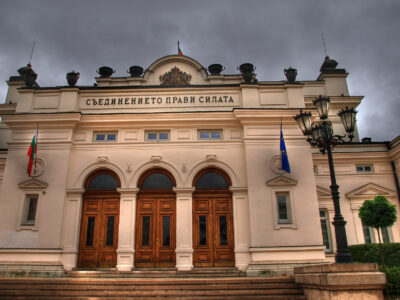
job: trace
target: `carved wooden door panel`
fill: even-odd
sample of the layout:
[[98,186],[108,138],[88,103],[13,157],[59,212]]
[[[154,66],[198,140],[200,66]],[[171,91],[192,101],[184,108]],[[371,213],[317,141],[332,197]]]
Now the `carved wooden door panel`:
[[232,205],[232,198],[230,193],[225,191],[204,192],[196,191],[193,197],[193,233],[194,255],[194,266],[234,266],[234,243],[233,228]]
[[119,205],[119,199],[117,195],[107,195],[107,193],[99,195],[93,194],[85,195],[83,201],[82,217],[80,237],[80,243],[78,259],[78,267],[115,267],[117,259],[116,252],[118,244]]
[[138,197],[136,220],[135,257],[135,267],[171,267],[175,266],[176,257],[175,252],[176,245],[175,232],[176,217],[175,208],[176,198],[174,193],[165,192],[167,193],[141,192]]

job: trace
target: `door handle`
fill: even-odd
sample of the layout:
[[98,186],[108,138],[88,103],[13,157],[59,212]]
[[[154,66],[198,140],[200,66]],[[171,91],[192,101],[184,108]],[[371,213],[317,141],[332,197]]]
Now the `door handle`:
[[103,243],[103,239],[100,239],[100,244],[102,244]]

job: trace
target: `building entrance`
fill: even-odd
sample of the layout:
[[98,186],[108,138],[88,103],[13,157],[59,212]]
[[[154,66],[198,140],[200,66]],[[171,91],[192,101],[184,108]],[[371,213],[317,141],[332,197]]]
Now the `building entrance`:
[[109,171],[96,172],[96,173],[89,177],[86,186],[86,191],[83,198],[82,215],[78,261],[78,267],[100,267],[104,268],[116,266],[117,257],[116,252],[118,241],[119,208],[120,200],[119,193],[115,190],[119,185],[116,175]]
[[232,195],[229,189],[229,178],[219,170],[213,169],[201,173],[195,180],[196,189],[193,196],[193,224],[194,266],[235,266],[234,253],[234,240],[233,227],[232,204]]
[[146,174],[140,184],[141,189],[138,195],[137,202],[136,224],[135,235],[135,267],[174,267],[176,263],[176,256],[175,252],[176,244],[176,196],[172,189],[174,185],[172,176],[164,170],[158,169]]

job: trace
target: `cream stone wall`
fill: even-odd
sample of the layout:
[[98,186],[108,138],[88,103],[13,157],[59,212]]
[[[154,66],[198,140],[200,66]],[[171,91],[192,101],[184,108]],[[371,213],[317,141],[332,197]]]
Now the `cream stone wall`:
[[[326,208],[332,222],[333,208],[329,187],[330,183],[327,159],[309,146],[293,118],[300,108],[311,108],[312,100],[321,95],[331,96],[330,118],[336,133],[345,134],[340,119],[336,114],[343,106],[357,107],[363,97],[349,95],[346,80],[347,74],[322,74],[319,80],[289,83],[283,81],[243,84],[240,75],[209,75],[198,62],[185,56],[174,55],[161,58],[148,67],[142,77],[96,78],[98,86],[93,87],[17,89],[17,82],[11,83],[7,102],[15,103],[0,105],[2,120],[0,131],[0,144],[9,149],[0,153],[0,261],[60,261],[66,270],[76,267],[78,254],[84,184],[89,175],[96,170],[104,168],[114,171],[120,179],[120,217],[117,256],[117,270],[128,271],[134,268],[136,201],[139,177],[150,168],[159,167],[168,170],[176,179],[176,269],[189,271],[193,266],[193,236],[192,203],[194,177],[204,168],[215,167],[224,171],[232,181],[235,265],[243,271],[251,265],[298,264],[326,261],[320,223],[319,208]],[[350,244],[363,243],[362,228],[357,214],[363,199],[382,193],[399,207],[391,164],[395,160],[398,174],[400,169],[400,147],[397,141],[389,152],[384,144],[356,144],[337,148],[334,155],[337,178],[340,186],[342,211],[347,223],[346,229]],[[26,154],[37,123],[39,127],[38,157],[43,170],[30,179],[26,173],[28,158]],[[160,86],[159,77],[176,66],[193,77],[186,87]],[[25,196],[32,194],[39,195],[36,226],[22,226]],[[289,194],[289,211],[292,223],[279,225],[276,195],[279,191]],[[281,122],[292,172],[288,174],[280,170],[280,129]],[[145,137],[147,130],[169,130],[170,140],[163,142],[148,142]],[[222,129],[222,140],[202,141],[197,138],[200,129]],[[93,138],[95,132],[117,132],[117,142],[96,143]],[[354,164],[373,164],[374,172],[370,174],[357,174]],[[400,229],[399,222],[390,230],[394,241],[400,241]],[[333,245],[334,228],[330,225]]]
[[[382,195],[386,197],[392,204],[396,205],[397,212],[399,209],[399,200],[396,191],[396,187],[391,166],[391,158],[388,152],[385,144],[362,144],[358,145],[337,146],[334,155],[334,159],[337,182],[339,186],[341,211],[346,222],[347,220],[346,228],[349,245],[365,243],[361,220],[358,215],[359,209],[365,200],[373,199],[375,196]],[[324,208],[328,210],[329,218],[332,223],[334,215],[334,211],[329,189],[330,183],[329,169],[326,157],[316,152],[313,155],[313,162],[317,169],[316,180],[320,208]],[[393,242],[400,242],[400,222],[398,221],[389,230]],[[373,171],[369,173],[358,173],[356,170],[356,165],[372,165]],[[334,249],[336,249],[334,237],[334,226],[329,222]],[[376,230],[372,230],[374,242],[378,242]]]

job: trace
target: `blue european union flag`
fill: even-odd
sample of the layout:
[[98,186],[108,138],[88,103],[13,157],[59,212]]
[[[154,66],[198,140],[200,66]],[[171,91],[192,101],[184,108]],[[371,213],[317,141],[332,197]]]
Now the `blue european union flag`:
[[290,167],[287,153],[284,139],[282,129],[282,125],[281,123],[280,139],[280,143],[281,159],[282,164],[280,168],[288,173],[290,173]]

